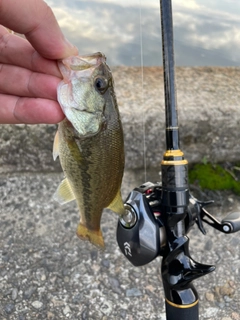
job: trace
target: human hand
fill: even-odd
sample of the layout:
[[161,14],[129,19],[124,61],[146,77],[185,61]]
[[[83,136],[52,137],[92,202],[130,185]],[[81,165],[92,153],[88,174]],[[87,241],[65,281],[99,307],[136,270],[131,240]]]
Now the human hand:
[[[1,0],[0,3],[0,108],[0,123],[14,124],[19,123],[59,123],[64,117],[62,111],[57,101],[57,86],[61,79],[61,75],[58,69],[56,60],[65,58],[65,57],[78,54],[77,48],[70,44],[64,37],[60,29],[52,11],[43,0]],[[26,39],[10,33],[5,27],[6,27],[18,33],[25,35]]]

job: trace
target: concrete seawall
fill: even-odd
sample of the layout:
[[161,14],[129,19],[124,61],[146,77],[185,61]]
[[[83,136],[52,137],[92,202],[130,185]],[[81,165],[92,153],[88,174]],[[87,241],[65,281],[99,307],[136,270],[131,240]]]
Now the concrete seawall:
[[[197,67],[199,68],[176,68],[176,77],[181,148],[190,163],[199,162],[204,158],[214,162],[220,162],[228,160],[233,162],[240,160],[240,88],[239,84],[240,68]],[[165,147],[165,124],[163,78],[162,67],[144,67],[143,72],[144,80],[142,84],[142,69],[135,67],[117,67],[113,69],[116,92],[124,129],[126,157],[126,169],[142,168],[144,161],[144,131],[145,133],[145,153],[147,167],[157,167],[162,158]],[[1,151],[0,156],[0,172],[42,171],[49,172],[61,170],[58,162],[53,162],[51,152],[56,125],[2,125],[0,132]]]

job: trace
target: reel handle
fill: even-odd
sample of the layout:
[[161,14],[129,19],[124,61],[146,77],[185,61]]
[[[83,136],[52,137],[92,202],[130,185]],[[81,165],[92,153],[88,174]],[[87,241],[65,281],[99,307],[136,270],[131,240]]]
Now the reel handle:
[[[240,231],[240,212],[235,212],[231,213],[226,217],[222,220],[223,228],[226,233],[233,233],[239,231]],[[229,232],[228,229],[229,224],[231,228]]]
[[201,220],[203,221],[215,229],[219,231],[227,234],[232,233],[236,233],[234,232],[240,231],[240,212],[233,212],[229,214],[221,222],[210,214],[205,208],[201,208]]

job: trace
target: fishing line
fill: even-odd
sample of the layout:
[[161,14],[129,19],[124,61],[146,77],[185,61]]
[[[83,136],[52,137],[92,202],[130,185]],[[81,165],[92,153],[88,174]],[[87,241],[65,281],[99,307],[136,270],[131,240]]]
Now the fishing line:
[[141,69],[141,75],[142,93],[141,97],[142,115],[142,119],[143,143],[143,156],[144,176],[146,182],[147,180],[147,173],[146,154],[146,136],[145,125],[144,106],[144,80],[143,61],[143,45],[142,26],[142,11],[141,0],[139,0],[139,15],[140,35],[140,49]]

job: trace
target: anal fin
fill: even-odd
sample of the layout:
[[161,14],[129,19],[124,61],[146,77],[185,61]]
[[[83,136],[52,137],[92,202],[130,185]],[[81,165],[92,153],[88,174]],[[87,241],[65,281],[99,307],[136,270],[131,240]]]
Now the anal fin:
[[119,189],[115,197],[108,207],[107,208],[111,210],[120,215],[124,214],[125,210],[123,202],[121,195],[120,189]]

